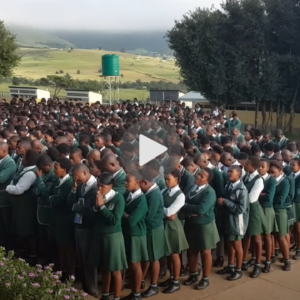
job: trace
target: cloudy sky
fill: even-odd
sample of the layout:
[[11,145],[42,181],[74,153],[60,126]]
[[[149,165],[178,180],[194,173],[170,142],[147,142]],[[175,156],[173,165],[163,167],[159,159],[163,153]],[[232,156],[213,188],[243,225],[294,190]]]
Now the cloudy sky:
[[4,20],[6,23],[33,27],[57,29],[79,29],[108,30],[120,31],[121,30],[131,31],[144,30],[157,30],[170,28],[173,24],[175,19],[180,19],[183,14],[198,7],[209,7],[212,5],[218,6],[221,0],[7,0],[1,2],[0,15],[0,20]]

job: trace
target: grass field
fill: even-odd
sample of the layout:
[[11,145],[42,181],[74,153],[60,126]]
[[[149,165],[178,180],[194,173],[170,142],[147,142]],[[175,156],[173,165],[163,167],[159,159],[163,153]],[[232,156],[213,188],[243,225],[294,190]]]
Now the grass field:
[[[161,62],[161,59],[149,57],[142,57],[136,61],[136,55],[130,54],[113,52],[109,51],[89,50],[75,49],[69,53],[69,51],[57,49],[44,49],[20,48],[22,59],[20,64],[14,71],[15,76],[19,76],[37,79],[49,75],[53,75],[57,71],[62,70],[66,73],[69,73],[73,78],[85,80],[100,80],[98,70],[102,68],[101,63],[101,57],[105,54],[116,54],[120,56],[120,72],[123,76],[122,81],[135,81],[139,79],[142,81],[157,81],[161,80],[174,82],[175,83],[179,81],[179,76],[178,69],[172,61]],[[76,73],[80,69],[80,74]]]

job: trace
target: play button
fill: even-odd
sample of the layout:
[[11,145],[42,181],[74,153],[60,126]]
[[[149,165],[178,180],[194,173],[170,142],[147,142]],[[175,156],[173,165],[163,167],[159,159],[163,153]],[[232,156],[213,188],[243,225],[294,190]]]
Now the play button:
[[139,165],[142,166],[168,150],[168,148],[154,141],[147,137],[142,134],[140,134],[139,139]]

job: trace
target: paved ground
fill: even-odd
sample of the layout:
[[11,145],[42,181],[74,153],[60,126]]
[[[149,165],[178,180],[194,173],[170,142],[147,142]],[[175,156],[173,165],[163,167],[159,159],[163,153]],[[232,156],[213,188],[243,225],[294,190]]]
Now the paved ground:
[[[230,282],[225,279],[225,277],[216,274],[216,269],[213,269],[210,278],[210,286],[206,289],[202,291],[197,291],[192,288],[181,285],[181,291],[170,295],[160,294],[152,298],[156,300],[198,300],[202,299],[209,300],[222,300],[226,299],[231,300],[253,300],[257,299],[262,300],[281,300],[300,299],[300,261],[298,262],[292,261],[292,270],[288,272],[281,271],[282,264],[278,263],[272,265],[272,271],[268,274],[262,274],[258,279],[252,279],[249,277],[250,271],[246,272],[243,272],[243,277],[239,280],[235,282]],[[130,290],[123,290],[122,296],[129,294]],[[93,300],[96,298],[88,297],[87,300]],[[181,278],[180,282],[183,282],[185,278]]]

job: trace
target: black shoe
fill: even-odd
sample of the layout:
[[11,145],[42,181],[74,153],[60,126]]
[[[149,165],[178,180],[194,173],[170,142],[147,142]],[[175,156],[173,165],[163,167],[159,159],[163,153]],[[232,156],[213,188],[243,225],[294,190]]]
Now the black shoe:
[[284,263],[283,270],[286,271],[290,271],[291,267],[291,263],[288,259],[287,261],[284,261]]
[[159,279],[161,279],[165,277],[166,275],[166,271],[161,271],[159,274],[158,280]]
[[[102,300],[110,300],[110,296],[108,295],[109,296],[105,295],[106,296],[102,295],[103,296],[99,299]],[[95,298],[98,298],[98,296],[96,297],[95,295],[91,295]]]
[[279,248],[275,248],[275,256],[278,256],[280,252]]
[[173,293],[180,290],[180,285],[181,284],[172,282],[167,288],[163,290],[163,293],[168,294]]
[[297,244],[295,244],[288,250],[291,252],[296,251],[298,247],[297,248]]
[[147,290],[142,293],[141,294],[142,298],[149,298],[158,294],[159,292],[159,291],[158,287],[152,287],[150,286]]
[[247,262],[248,267],[253,266],[256,264],[256,259],[252,258]]
[[189,286],[197,282],[198,282],[198,275],[190,275],[188,279],[186,281],[185,280],[183,284],[187,286]]
[[241,270],[243,271],[247,271],[248,269],[248,263],[247,262],[243,262],[242,265]]
[[226,267],[222,269],[217,271],[217,274],[222,275],[231,274],[235,271],[234,268],[235,267],[226,266],[228,267]]
[[186,267],[182,266],[181,265],[180,276],[181,277],[182,277],[186,276],[187,272],[186,271]]
[[227,280],[232,281],[234,281],[240,279],[242,276],[242,272],[240,271],[236,271],[235,269],[234,273],[232,273],[228,278],[227,276]]
[[159,287],[167,287],[172,283],[172,279],[170,278],[158,284]]
[[270,271],[270,269],[271,263],[265,263],[264,268],[262,270],[263,273],[269,273]]
[[[129,283],[128,283],[124,285],[124,288],[127,289],[132,289],[132,285]],[[144,289],[145,287],[145,281],[143,281],[142,280],[140,289]]]
[[223,267],[224,263],[224,258],[222,257],[218,257],[214,263],[213,266],[217,268],[219,268]]
[[209,286],[209,280],[207,279],[203,279],[203,277],[195,287],[194,289],[198,290],[202,290]]
[[271,257],[271,262],[272,264],[276,263],[276,257],[274,256]]
[[251,271],[250,277],[252,278],[256,278],[261,274],[261,270],[260,266],[257,266],[255,265],[252,272]]
[[294,260],[300,260],[300,250],[298,249],[293,257]]
[[136,296],[132,293],[127,296],[121,299],[124,300],[141,300],[142,299],[141,295],[137,296]]

